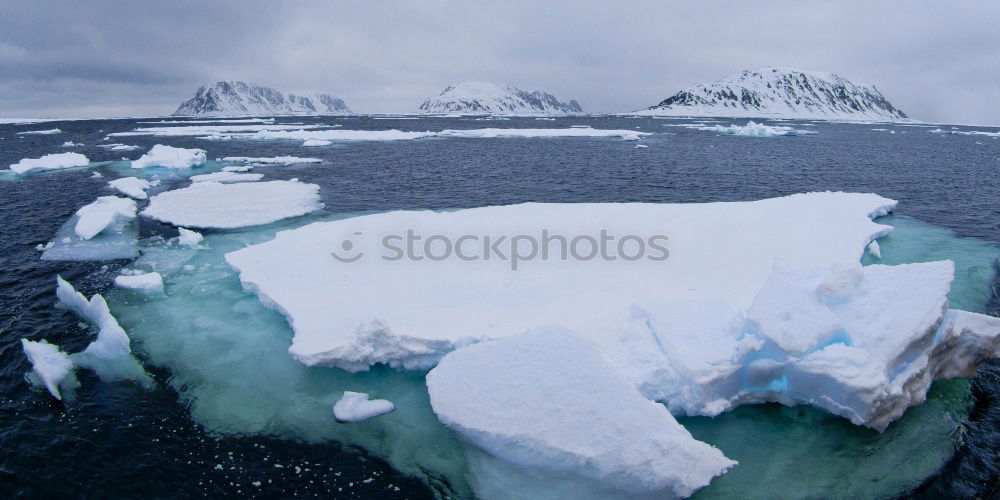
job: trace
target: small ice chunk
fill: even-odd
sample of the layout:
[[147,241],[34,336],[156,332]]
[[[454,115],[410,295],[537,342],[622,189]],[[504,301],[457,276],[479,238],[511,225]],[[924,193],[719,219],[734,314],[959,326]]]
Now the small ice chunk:
[[345,391],[341,399],[334,405],[333,410],[335,417],[338,421],[351,423],[358,422],[377,416],[391,412],[395,410],[395,406],[392,402],[383,399],[369,400],[369,394],[363,393]]
[[101,178],[104,176],[99,172],[96,171],[92,173],[91,177],[94,178]]
[[85,144],[79,143],[75,143],[72,141],[67,141],[62,144],[62,147],[66,148],[83,146]]
[[135,200],[113,196],[104,196],[99,198],[94,202],[79,209],[76,214],[79,218],[76,223],[75,230],[76,235],[85,240],[91,239],[117,220],[129,220],[135,218],[137,209]]
[[222,158],[222,161],[239,163],[268,164],[279,164],[286,165],[302,163],[318,163],[322,161],[321,159],[317,158],[286,156],[280,156],[276,157],[226,157]]
[[303,141],[302,146],[306,147],[327,146],[333,143],[329,140],[311,139]]
[[148,199],[145,190],[159,183],[149,181],[135,177],[126,177],[113,180],[108,183],[110,187],[126,195],[136,199],[143,200]]
[[137,160],[132,161],[131,168],[144,168],[157,166],[168,168],[189,168],[201,166],[206,162],[206,151],[199,149],[191,149],[179,148],[157,144],[152,149]]
[[881,259],[881,253],[879,244],[876,240],[872,240],[870,244],[866,247],[869,254],[876,258]]
[[32,171],[41,170],[55,170],[86,166],[90,163],[87,157],[78,153],[57,153],[43,156],[39,158],[34,158],[22,159],[17,163],[10,166],[10,170],[17,174],[22,175]]
[[269,181],[265,182],[235,183],[197,182],[186,188],[163,192],[152,197],[148,206],[140,213],[146,217],[177,225],[202,228],[232,228],[266,224],[282,219],[306,214],[322,207],[319,195],[319,185],[288,181]]
[[153,294],[163,292],[163,280],[161,275],[156,272],[132,275],[120,275],[116,277],[114,281],[117,286],[124,288],[133,290],[144,293]]
[[57,128],[53,129],[29,131],[18,132],[17,135],[51,135],[58,134],[62,132],[60,129]]
[[73,371],[73,364],[68,355],[60,350],[58,346],[51,344],[44,340],[38,341],[32,341],[25,339],[21,339],[23,350],[33,366],[34,373],[39,377],[53,397],[61,401],[62,396],[59,390],[59,385]]
[[179,234],[178,239],[178,244],[185,246],[195,246],[203,240],[203,235],[198,232],[181,227],[178,227]]

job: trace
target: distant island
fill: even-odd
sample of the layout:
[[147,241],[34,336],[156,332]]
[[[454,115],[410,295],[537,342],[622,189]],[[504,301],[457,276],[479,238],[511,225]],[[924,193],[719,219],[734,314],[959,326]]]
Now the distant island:
[[858,84],[835,74],[789,68],[770,67],[746,71],[716,81],[691,85],[657,104],[635,114],[654,116],[706,116],[763,118],[827,119],[852,119],[882,121],[900,121],[908,118],[904,112],[894,107],[874,86]]
[[440,95],[425,100],[417,111],[422,114],[489,114],[512,115],[564,115],[584,112],[577,101],[560,102],[554,95],[540,91],[527,92],[511,85],[470,81],[447,86]]
[[172,114],[176,116],[216,116],[308,114],[324,115],[339,114],[350,114],[351,110],[342,99],[323,93],[307,95],[285,94],[273,88],[256,84],[250,84],[240,81],[219,81],[199,88],[193,98],[186,101]]

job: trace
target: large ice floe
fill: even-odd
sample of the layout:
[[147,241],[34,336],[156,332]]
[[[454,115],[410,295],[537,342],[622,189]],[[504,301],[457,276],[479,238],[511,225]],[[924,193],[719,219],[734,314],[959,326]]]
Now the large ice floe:
[[199,149],[194,149],[180,148],[157,144],[146,153],[138,159],[131,162],[131,167],[136,169],[154,167],[174,168],[183,169],[201,166],[206,163],[206,151]]
[[[923,398],[933,379],[974,368],[979,361],[994,356],[1000,320],[947,308],[954,268],[951,262],[862,267],[859,261],[868,243],[892,230],[870,220],[891,210],[896,202],[871,194],[813,193],[745,203],[679,204],[529,204],[445,212],[395,212],[313,224],[277,235],[274,240],[227,254],[227,261],[240,271],[243,285],[286,316],[296,333],[288,352],[305,364],[363,370],[376,363],[415,369],[431,368],[446,353],[476,342],[506,337],[546,325],[567,329],[596,344],[603,357],[647,398],[664,402],[675,415],[717,415],[742,404],[768,402],[811,404],[865,426],[882,429]],[[390,258],[398,253],[384,245],[392,238],[400,246],[408,230],[454,242],[469,234],[480,237],[460,249],[466,258],[439,258],[444,247],[423,246],[423,260]],[[633,258],[637,249],[618,246],[618,259],[602,258],[606,250],[594,247],[610,231],[626,242],[664,237],[669,259]],[[512,242],[514,235],[534,235],[536,243],[548,240],[549,259],[542,259],[540,247]],[[564,249],[569,239],[569,259],[556,258]],[[572,294],[552,290],[553,282]],[[496,243],[503,235],[511,245]]]
[[[287,254],[265,253],[245,267],[272,267],[296,274],[294,285],[312,305],[347,315],[354,303],[341,303],[343,295],[356,293],[379,299],[365,301],[359,319],[385,318],[402,307],[408,315],[436,315],[426,321],[450,333],[452,321],[475,326],[476,315],[502,292],[517,296],[521,279],[553,264],[572,270],[554,280],[534,279],[537,291],[549,291],[542,306],[534,305],[541,293],[499,302],[493,311],[513,320],[524,314],[542,320],[537,309],[560,297],[583,304],[546,327],[544,322],[508,335],[483,335],[473,328],[460,348],[427,346],[427,340],[384,331],[376,343],[364,328],[350,342],[384,359],[411,357],[411,366],[432,367],[448,352],[502,341],[519,334],[553,330],[567,323],[614,298],[616,282],[606,276],[646,262],[619,262],[619,269],[592,266],[603,262],[520,261],[515,272],[509,260],[494,259],[510,284],[478,283],[484,274],[466,266],[437,270],[438,287],[426,286],[418,267],[442,262],[378,262],[389,269],[370,280],[352,270],[382,253],[379,230],[361,217],[311,224],[301,217],[242,231],[209,231],[196,249],[169,243],[143,246],[143,256],[129,267],[159,272],[165,281],[165,295],[147,299],[117,287],[106,294],[114,314],[143,351],[146,361],[170,371],[169,383],[191,409],[192,418],[212,434],[260,434],[313,443],[335,442],[363,449],[407,475],[418,477],[443,498],[504,497],[496,491],[525,492],[521,480],[555,496],[580,496],[580,490],[565,486],[568,479],[593,484],[595,467],[581,467],[581,473],[559,471],[551,460],[522,465],[489,453],[459,432],[444,427],[432,409],[423,371],[395,370],[376,362],[370,369],[354,372],[297,362],[287,351],[302,326],[275,301],[244,279],[245,292],[224,255],[265,245],[282,228],[277,240],[314,226],[341,223],[342,237],[303,239],[305,246]],[[533,205],[457,211],[483,217],[472,234],[529,234],[536,212],[544,215],[548,206],[566,210],[554,225],[548,216],[536,223],[562,235],[587,234],[602,226],[615,235],[665,233],[670,256],[662,265],[681,264],[651,280],[632,279],[648,299],[641,312],[626,306],[606,338],[579,327],[561,329],[598,352],[606,365],[649,401],[656,384],[636,385],[646,371],[673,373],[657,338],[684,341],[683,335],[654,337],[640,319],[658,312],[662,321],[673,295],[718,295],[735,286],[742,309],[749,309],[775,266],[755,261],[778,258],[806,264],[838,262],[894,265],[954,259],[956,271],[948,297],[952,309],[986,311],[1000,248],[902,216],[885,216],[876,225],[868,220],[894,204],[878,196],[825,193],[755,202],[668,206],[629,224],[636,215],[658,205]],[[935,381],[926,402],[910,409],[883,434],[809,405],[744,404],[713,417],[674,415],[696,440],[713,445],[737,464],[696,493],[702,498],[732,498],[767,490],[776,497],[822,497],[834,485],[851,497],[885,497],[916,487],[951,458],[971,401],[967,379]],[[346,391],[372,394],[393,402],[396,411],[350,425],[337,423],[330,410]],[[681,304],[679,314],[708,334],[689,343],[704,350],[707,364],[726,335],[713,333],[711,324],[728,325],[728,318],[712,319]],[[973,341],[963,356],[969,361],[990,344],[993,334],[952,336],[954,346]],[[526,395],[494,419],[505,430],[522,407],[541,403]],[[368,254],[353,264],[338,263],[331,252],[345,257],[344,240]],[[427,292],[453,291],[450,307],[428,308]],[[908,298],[880,297],[871,307],[899,312]],[[420,227],[401,221],[388,227],[413,229],[427,237],[439,228],[419,218]],[[608,497],[635,497],[636,490],[617,490],[610,478],[601,493]],[[880,260],[865,253],[865,243],[878,234]],[[554,362],[540,385],[555,379],[568,365]],[[418,216],[432,220],[442,214],[397,212],[383,217]],[[489,329],[508,331],[509,321],[481,320],[497,324]],[[993,319],[972,315],[987,324],[962,331],[982,332]],[[308,262],[297,263],[308,248],[318,251]],[[588,404],[589,392],[577,395],[573,405]],[[525,436],[534,430],[531,420],[523,419]],[[411,355],[422,348],[428,353],[422,361]],[[674,286],[661,276],[685,278]],[[591,224],[591,215],[613,210]],[[465,254],[476,254],[474,245],[462,247]],[[942,358],[932,364],[961,365]],[[823,289],[836,292],[838,279]],[[685,275],[684,266],[698,264]]]
[[[282,181],[223,183],[206,180],[184,188],[163,192],[150,198],[149,204],[140,214],[146,217],[180,226],[200,228],[233,228],[265,224],[315,211],[323,206],[319,194],[319,186],[295,181]],[[256,175],[252,174],[237,174],[226,172],[231,175]]]
[[22,159],[17,163],[10,165],[10,170],[16,174],[22,175],[33,171],[56,170],[86,166],[90,163],[88,159],[84,154],[67,152],[46,155],[39,158],[34,158]]

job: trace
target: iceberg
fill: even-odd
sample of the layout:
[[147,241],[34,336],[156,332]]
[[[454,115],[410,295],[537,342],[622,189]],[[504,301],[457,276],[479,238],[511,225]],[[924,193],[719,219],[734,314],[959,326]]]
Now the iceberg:
[[199,149],[191,149],[179,148],[157,144],[148,152],[138,159],[131,162],[131,167],[137,169],[141,168],[156,167],[174,168],[183,169],[201,166],[206,162],[206,151]]
[[180,226],[200,228],[234,228],[265,224],[315,211],[323,206],[319,194],[319,186],[295,181],[277,181],[238,183],[223,183],[206,181],[194,183],[189,187],[163,192],[152,197],[148,206],[140,213],[145,217]]
[[90,163],[87,157],[78,153],[56,153],[37,158],[22,159],[17,163],[10,166],[10,170],[17,174],[22,175],[32,171],[51,170],[55,170],[86,166]]
[[662,405],[648,400],[602,359],[597,349],[578,336],[558,330],[544,329],[460,348],[444,357],[426,376],[433,412],[467,442],[485,452],[471,455],[469,467],[472,483],[480,498],[685,498],[736,464],[717,449],[695,439]]
[[335,417],[338,421],[352,423],[363,421],[377,416],[392,412],[395,408],[392,402],[382,399],[370,400],[368,394],[348,391],[345,391],[340,400],[333,406],[333,410]]
[[[824,192],[750,202],[695,204],[528,204],[438,212],[393,212],[313,224],[276,234],[275,239],[226,254],[226,261],[239,271],[243,287],[286,316],[296,333],[288,352],[303,364],[359,371],[379,363],[410,369],[431,369],[446,353],[473,343],[507,337],[548,324],[572,331],[597,345],[602,355],[648,399],[666,402],[675,415],[717,415],[740,405],[765,402],[813,405],[880,431],[921,400],[934,376],[952,371],[941,364],[952,359],[935,353],[956,334],[942,328],[954,271],[951,261],[895,266],[860,266],[867,244],[893,230],[870,220],[891,211],[897,202],[872,194]],[[424,258],[400,258],[384,243],[416,229],[441,241],[473,241],[448,258],[426,258],[442,251],[420,243]],[[632,259],[618,246],[619,259],[599,253],[597,245],[610,232],[646,241],[661,236],[669,252],[665,259]],[[551,255],[575,257],[544,259],[542,249],[484,244],[533,234]],[[963,370],[997,354],[980,341],[961,360]],[[984,319],[975,335],[994,339],[1000,332]],[[582,250],[568,241],[588,242]]]
[[139,200],[143,200],[147,199],[147,195],[146,190],[159,184],[158,180],[149,181],[135,177],[124,177],[107,182],[109,186],[123,194]]
[[115,277],[114,282],[116,286],[148,294],[152,294],[163,293],[164,286],[162,276],[156,272],[148,272],[150,273],[130,274],[124,274]]
[[99,197],[96,201],[78,209],[76,213],[77,219],[74,229],[77,236],[84,240],[89,240],[109,227],[117,221],[127,221],[135,218],[137,209],[136,202],[131,199],[112,196]]
[[38,377],[53,397],[62,401],[62,395],[60,391],[60,386],[67,378],[72,376],[73,364],[70,360],[68,355],[61,351],[58,346],[51,344],[44,340],[38,341],[32,341],[25,339],[21,339],[22,347],[25,354],[33,366],[33,371]]
[[68,282],[57,276],[57,297],[62,304],[86,321],[98,328],[97,338],[81,352],[70,356],[75,365],[94,370],[103,381],[133,380],[146,387],[153,387],[152,379],[132,355],[129,337],[112,314],[104,298],[99,294],[93,295],[89,301]]

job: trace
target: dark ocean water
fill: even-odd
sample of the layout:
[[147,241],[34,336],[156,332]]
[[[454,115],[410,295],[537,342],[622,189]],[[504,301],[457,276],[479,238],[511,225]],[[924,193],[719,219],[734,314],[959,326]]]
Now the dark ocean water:
[[[345,129],[433,130],[490,127],[539,128],[590,125],[596,128],[636,129],[657,134],[643,139],[646,149],[614,138],[521,139],[435,139],[335,144],[329,147],[303,148],[297,142],[207,141],[193,137],[126,137],[115,140],[142,147],[123,155],[133,160],[156,143],[207,149],[211,158],[230,156],[307,156],[323,158],[324,164],[267,169],[267,179],[297,178],[320,185],[326,214],[420,208],[444,209],[525,202],[691,202],[749,200],[817,190],[871,191],[901,201],[896,212],[972,237],[1000,243],[1000,140],[979,136],[930,134],[925,127],[819,123],[795,126],[818,135],[768,138],[733,137],[673,126],[676,120],[593,117],[539,121],[528,118],[497,121],[445,118],[394,120],[351,118],[286,118],[279,122],[338,123]],[[120,268],[125,262],[95,263],[41,261],[34,245],[47,242],[76,209],[107,193],[106,182],[116,174],[100,166],[105,178],[92,178],[90,169],[39,174],[0,184],[0,447],[0,497],[179,497],[253,494],[381,498],[420,498],[434,495],[423,481],[402,476],[380,460],[335,444],[307,444],[264,437],[208,435],[195,423],[165,380],[171,374],[151,369],[159,383],[151,392],[126,383],[100,383],[94,374],[78,369],[82,385],[73,401],[58,403],[29,385],[23,377],[30,368],[18,341],[23,337],[46,338],[73,353],[88,344],[73,314],[54,308],[53,275],[60,273],[88,295],[110,289],[109,276],[101,267]],[[957,455],[938,473],[916,490],[900,495],[964,497],[997,493],[1000,477],[1000,364],[990,363],[981,369],[972,386],[975,402]],[[21,159],[70,150],[84,153],[93,161],[118,160],[123,154],[94,147],[106,134],[141,127],[135,120],[95,120],[0,126],[0,167]],[[167,234],[166,226],[142,220],[141,235]],[[16,135],[17,131],[61,128],[58,135]],[[1000,313],[996,287],[988,313]],[[86,146],[66,150],[59,146],[70,139]],[[991,130],[983,127],[959,127],[963,130]],[[895,135],[871,128],[892,128]]]

